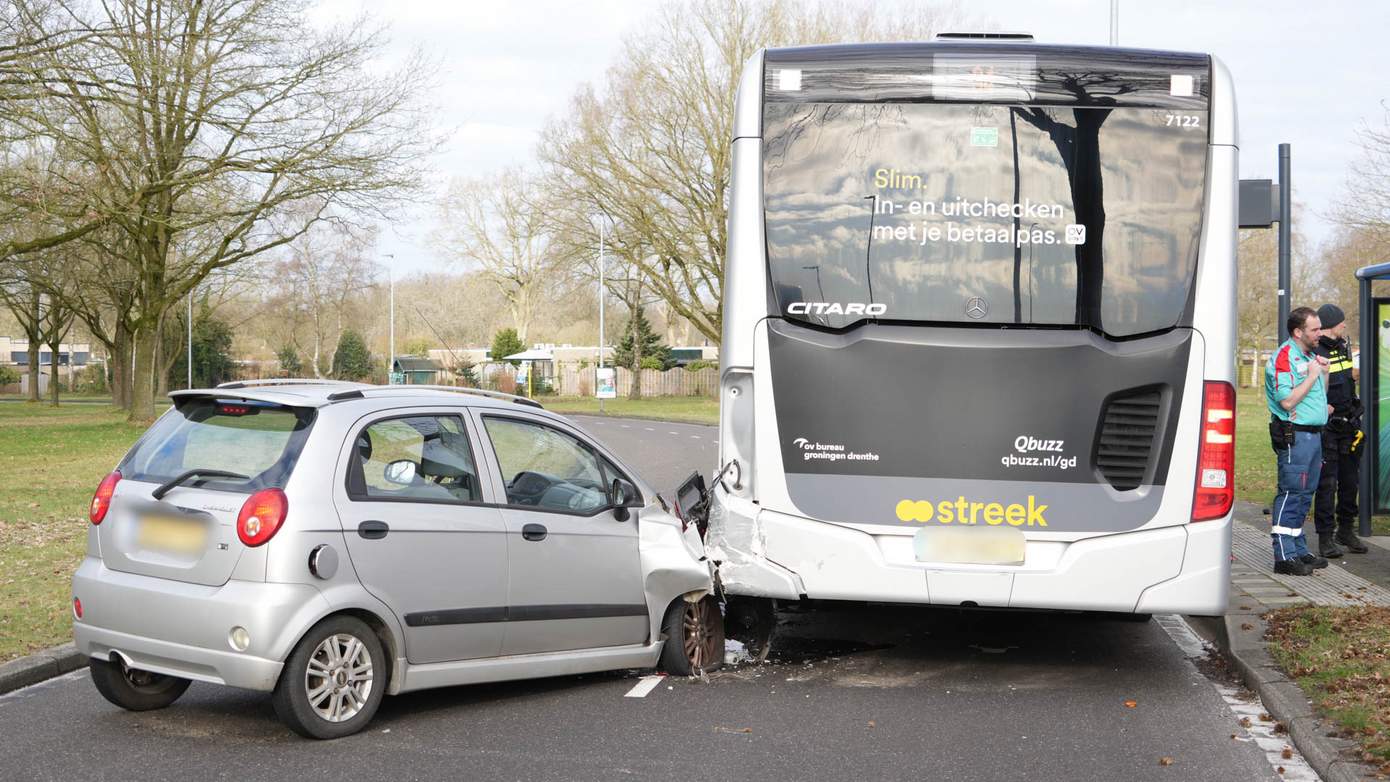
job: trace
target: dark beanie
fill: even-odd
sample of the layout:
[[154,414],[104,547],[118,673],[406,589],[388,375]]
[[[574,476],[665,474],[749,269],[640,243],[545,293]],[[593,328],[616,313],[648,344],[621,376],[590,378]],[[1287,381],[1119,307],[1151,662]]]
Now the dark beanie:
[[1343,312],[1340,308],[1333,304],[1328,303],[1323,305],[1317,310],[1317,314],[1321,323],[1321,328],[1328,329],[1334,327],[1343,322],[1345,318]]

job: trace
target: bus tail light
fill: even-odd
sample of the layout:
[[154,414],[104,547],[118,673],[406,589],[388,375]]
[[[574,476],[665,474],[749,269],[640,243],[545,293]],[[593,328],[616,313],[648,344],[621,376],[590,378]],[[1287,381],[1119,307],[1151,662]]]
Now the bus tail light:
[[95,492],[89,508],[89,519],[92,525],[100,525],[109,509],[117,484],[122,478],[120,471],[112,471],[100,483]]
[[1201,420],[1201,432],[1192,517],[1192,521],[1214,520],[1226,516],[1232,509],[1234,494],[1235,408],[1235,393],[1232,384],[1222,381],[1205,381]]
[[287,514],[288,504],[285,493],[276,487],[258,491],[247,498],[238,515],[237,526],[238,536],[242,543],[249,547],[259,546],[269,541],[279,529]]

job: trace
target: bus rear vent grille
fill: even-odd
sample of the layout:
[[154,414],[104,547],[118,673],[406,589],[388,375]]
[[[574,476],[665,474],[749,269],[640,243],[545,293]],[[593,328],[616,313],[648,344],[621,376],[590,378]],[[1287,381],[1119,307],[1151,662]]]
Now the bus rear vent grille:
[[1148,389],[1128,395],[1111,398],[1105,408],[1096,450],[1095,464],[1107,481],[1116,489],[1122,491],[1139,488],[1147,474],[1162,406],[1162,397],[1159,389]]

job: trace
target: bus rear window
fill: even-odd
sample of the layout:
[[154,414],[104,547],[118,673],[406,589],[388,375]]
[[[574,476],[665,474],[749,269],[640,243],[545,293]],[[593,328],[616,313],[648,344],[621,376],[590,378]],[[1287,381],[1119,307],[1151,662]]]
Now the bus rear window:
[[769,270],[784,318],[840,329],[870,317],[890,321],[1041,326],[1084,326],[1117,338],[1161,331],[1181,324],[1195,270],[1205,176],[1208,112],[1204,109],[887,102],[883,103],[795,102],[783,96],[764,105],[764,192]]
[[246,480],[220,479],[203,484],[209,488],[249,491],[272,487],[283,488],[301,451],[314,417],[313,410],[245,400],[199,398],[186,401],[160,418],[141,439],[119,467],[125,478],[163,483],[193,469],[219,470],[248,476]]

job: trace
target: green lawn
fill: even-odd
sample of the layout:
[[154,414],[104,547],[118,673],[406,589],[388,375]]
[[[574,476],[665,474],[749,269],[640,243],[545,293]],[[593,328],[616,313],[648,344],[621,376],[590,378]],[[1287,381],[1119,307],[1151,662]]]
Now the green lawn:
[[104,406],[87,405],[53,408],[42,404],[0,404],[0,474],[6,477],[0,484],[0,662],[70,639],[70,577],[84,551],[88,523],[87,508],[95,488],[144,429],[125,423],[123,413]]
[[[718,425],[719,407],[716,397],[655,397],[634,401],[626,399],[603,400],[603,414],[612,416],[651,419],[714,425]],[[599,400],[589,397],[556,397],[542,396],[537,399],[546,409],[563,414],[576,414],[599,415]]]

